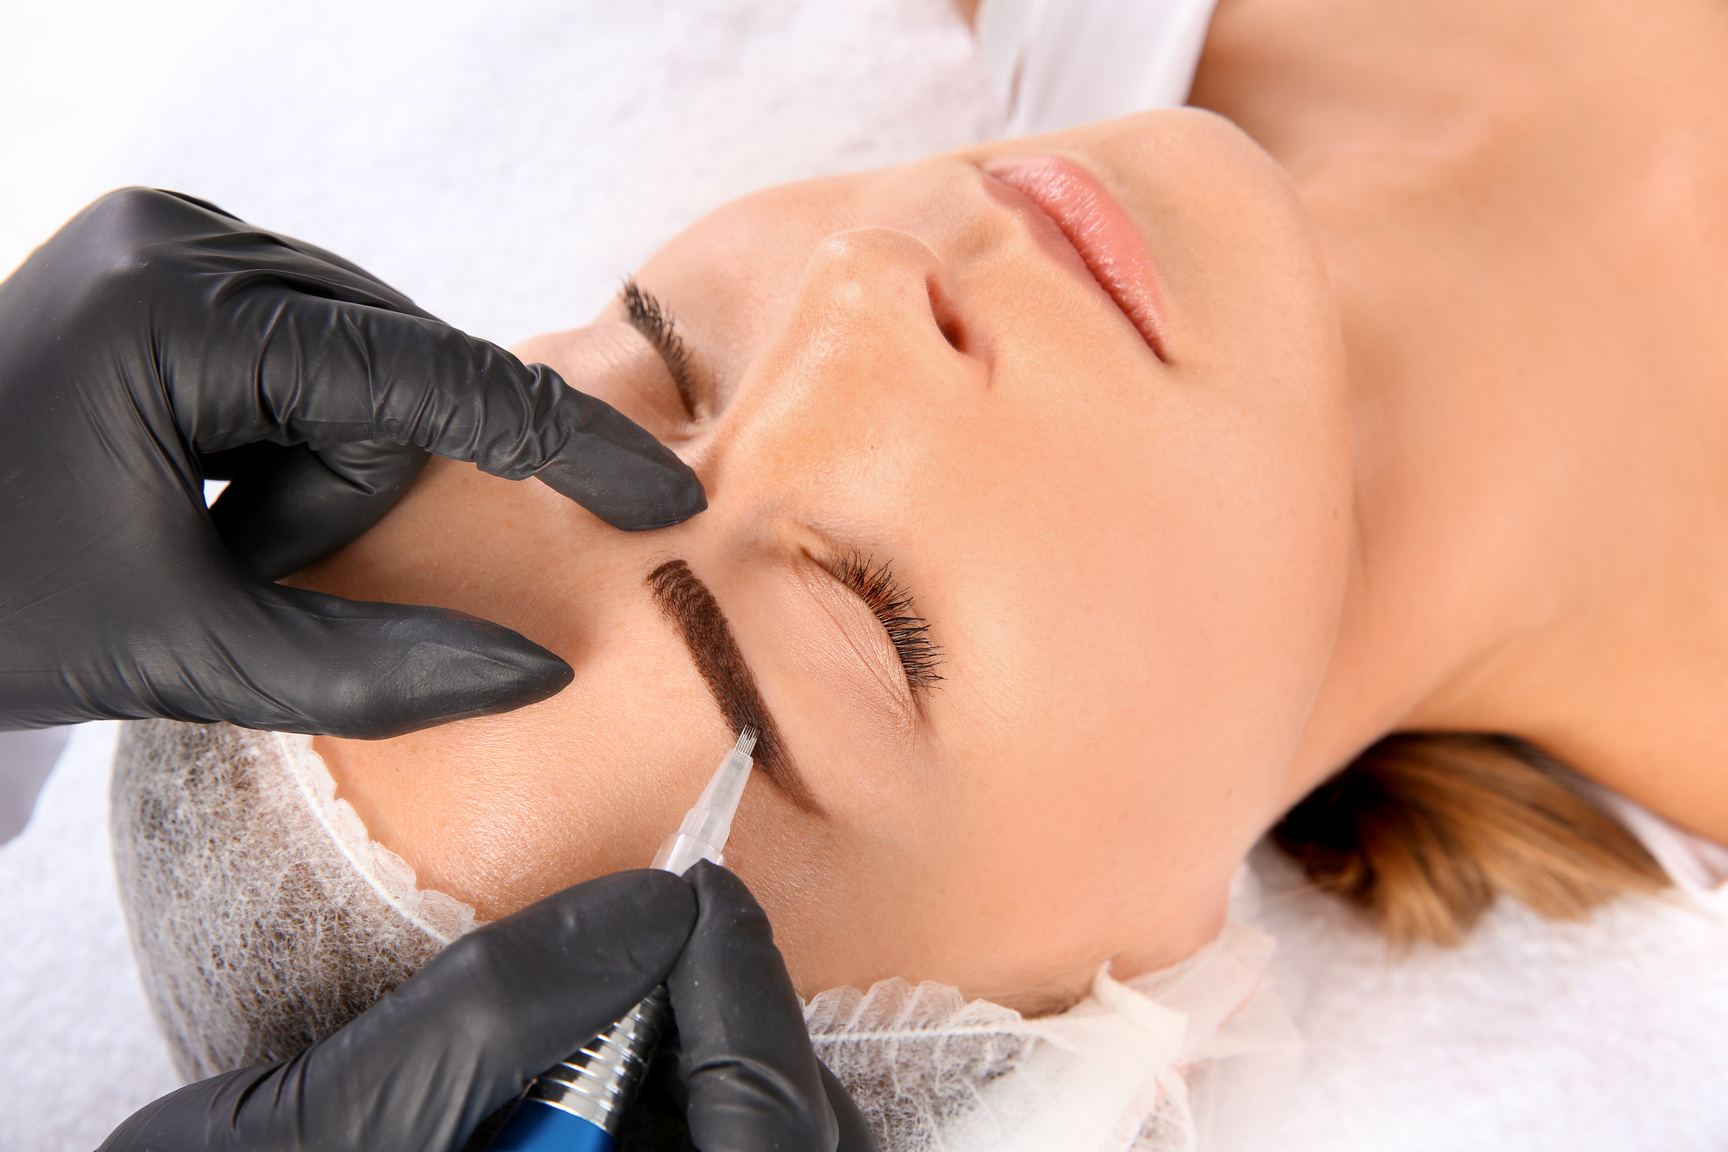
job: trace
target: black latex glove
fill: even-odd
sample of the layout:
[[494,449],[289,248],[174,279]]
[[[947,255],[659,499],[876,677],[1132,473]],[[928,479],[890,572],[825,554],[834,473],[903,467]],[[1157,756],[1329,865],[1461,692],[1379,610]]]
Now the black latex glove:
[[701,1152],[873,1152],[875,1145],[850,1099],[815,1059],[791,985],[760,908],[736,876],[704,862],[682,879],[658,870],[622,873],[579,885],[464,937],[347,1026],[288,1061],[213,1077],[180,1090],[140,1110],[109,1137],[100,1152],[454,1152],[481,1121],[521,1093],[530,1081],[608,1026],[664,979],[669,983],[683,1057],[655,1064],[680,1080],[673,1093],[688,1099],[689,1128]]
[[[359,268],[313,246],[250,226],[187,196],[132,188],[104,196],[71,221],[0,285],[0,730],[107,717],[155,717],[374,738],[544,699],[568,683],[572,672],[560,658],[511,631],[444,610],[353,602],[269,583],[330,553],[374,523],[406,489],[433,451],[515,480],[533,475],[621,529],[674,524],[706,507],[695,473],[645,431],[602,402],[573,391],[553,372],[447,327]],[[204,478],[233,480],[213,510],[204,508]]]
[[735,874],[704,861],[685,874],[698,897],[699,915],[688,943],[667,980],[676,1030],[657,1086],[681,1106],[689,1130],[686,1145],[704,1152],[755,1152],[759,1150],[873,1152],[878,1145],[850,1096],[814,1054],[797,997],[763,910]]

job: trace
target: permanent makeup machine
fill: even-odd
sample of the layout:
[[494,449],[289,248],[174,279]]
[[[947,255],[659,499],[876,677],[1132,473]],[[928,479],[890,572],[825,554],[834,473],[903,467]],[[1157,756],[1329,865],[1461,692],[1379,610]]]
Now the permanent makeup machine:
[[[670,1014],[668,990],[662,983],[615,1023],[532,1083],[489,1148],[493,1152],[615,1152],[618,1134]],[[751,772],[756,730],[747,726],[719,765],[699,799],[658,851],[650,867],[681,875],[703,859],[722,866],[732,820]]]

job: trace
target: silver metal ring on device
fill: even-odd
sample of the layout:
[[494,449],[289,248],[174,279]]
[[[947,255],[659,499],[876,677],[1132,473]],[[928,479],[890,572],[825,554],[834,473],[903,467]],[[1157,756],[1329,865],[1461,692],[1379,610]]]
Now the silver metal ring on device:
[[665,985],[659,986],[610,1027],[574,1054],[536,1079],[527,1096],[582,1118],[616,1136],[670,1014],[669,996]]

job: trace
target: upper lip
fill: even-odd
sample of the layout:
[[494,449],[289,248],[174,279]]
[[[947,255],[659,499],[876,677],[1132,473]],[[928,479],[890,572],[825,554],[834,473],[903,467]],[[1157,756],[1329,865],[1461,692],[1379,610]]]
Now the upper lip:
[[1139,332],[1159,359],[1169,361],[1165,344],[1163,302],[1159,278],[1137,230],[1122,209],[1093,175],[1071,160],[1054,156],[1023,156],[991,164],[984,174],[1005,186],[1056,225],[1096,281]]

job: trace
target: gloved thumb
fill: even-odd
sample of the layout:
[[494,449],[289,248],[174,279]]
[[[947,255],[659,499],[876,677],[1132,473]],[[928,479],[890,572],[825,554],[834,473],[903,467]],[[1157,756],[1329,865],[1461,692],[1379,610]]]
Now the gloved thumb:
[[203,457],[205,477],[232,481],[209,511],[214,525],[229,553],[252,576],[274,581],[312,565],[361,535],[391,510],[423,470],[429,456],[419,448],[372,441],[345,442],[317,452],[306,445],[284,446],[263,440],[229,451]]
[[311,591],[263,584],[239,590],[204,615],[205,645],[164,645],[147,658],[162,666],[139,670],[156,692],[169,696],[178,680],[183,699],[165,699],[159,713],[200,722],[222,720],[259,729],[371,739],[386,738],[448,720],[500,712],[548,698],[570,683],[574,673],[564,660],[510,629],[446,609],[347,600]]
[[[702,1152],[748,1152],[770,1148],[793,1152],[836,1152],[843,1130],[830,1096],[830,1081],[813,1051],[796,993],[764,912],[738,876],[703,860],[684,875],[696,894],[698,916],[689,941],[667,982],[679,1031],[679,1073],[687,1094],[686,1117],[692,1144]],[[874,1152],[874,1142],[864,1128],[860,1147]]]

